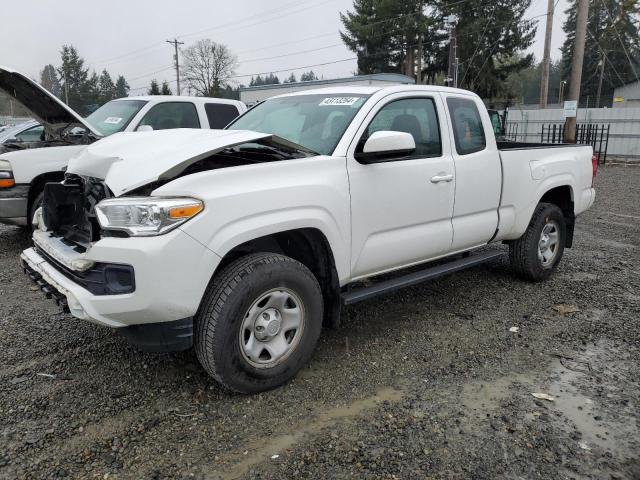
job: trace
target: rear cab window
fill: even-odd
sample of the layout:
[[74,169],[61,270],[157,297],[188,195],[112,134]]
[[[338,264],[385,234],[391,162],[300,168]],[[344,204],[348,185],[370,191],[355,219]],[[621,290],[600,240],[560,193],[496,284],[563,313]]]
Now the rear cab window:
[[215,103],[206,103],[204,106],[210,129],[221,129],[225,127],[240,114],[236,106],[231,104]]
[[447,97],[447,104],[453,129],[456,150],[459,155],[466,155],[484,150],[486,147],[486,139],[484,129],[478,108],[475,101],[467,98],[453,97]]

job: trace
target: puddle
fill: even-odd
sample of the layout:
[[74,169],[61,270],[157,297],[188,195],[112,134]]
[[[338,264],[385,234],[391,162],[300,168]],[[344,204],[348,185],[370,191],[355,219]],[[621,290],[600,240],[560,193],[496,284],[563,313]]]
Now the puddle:
[[561,359],[554,362],[552,380],[547,390],[556,400],[548,405],[550,409],[560,413],[581,433],[580,446],[587,451],[598,448],[620,455],[633,457],[640,434],[636,418],[625,413],[619,405],[620,395],[624,389],[624,373],[627,369],[624,364],[624,356],[611,345],[604,343],[588,347],[586,351],[572,355],[573,359]]
[[532,376],[524,374],[518,374],[498,378],[498,379],[488,382],[472,382],[464,385],[462,395],[462,403],[466,410],[485,412],[499,408],[501,401],[509,397],[512,393],[510,391],[511,387],[518,383],[528,385],[532,384],[534,380]]
[[336,407],[320,413],[311,421],[299,427],[295,432],[264,438],[245,447],[247,453],[242,456],[240,461],[224,472],[205,474],[205,478],[212,480],[232,480],[240,477],[253,467],[265,461],[277,461],[277,459],[270,460],[273,455],[281,455],[304,439],[307,435],[312,435],[339,422],[355,417],[365,411],[374,408],[384,401],[397,402],[402,398],[404,392],[402,389],[386,388],[379,391],[374,395],[343,406]]

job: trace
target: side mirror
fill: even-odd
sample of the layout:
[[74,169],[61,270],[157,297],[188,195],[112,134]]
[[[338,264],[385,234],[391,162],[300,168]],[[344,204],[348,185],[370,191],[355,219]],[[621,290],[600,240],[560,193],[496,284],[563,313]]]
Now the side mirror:
[[141,132],[149,132],[154,130],[152,126],[150,125],[142,125],[138,127],[137,127],[136,131]]
[[355,153],[355,158],[362,163],[375,163],[382,162],[390,158],[406,156],[414,152],[416,148],[414,137],[410,134],[405,132],[391,131],[379,131],[373,133],[367,140],[363,147],[362,152]]

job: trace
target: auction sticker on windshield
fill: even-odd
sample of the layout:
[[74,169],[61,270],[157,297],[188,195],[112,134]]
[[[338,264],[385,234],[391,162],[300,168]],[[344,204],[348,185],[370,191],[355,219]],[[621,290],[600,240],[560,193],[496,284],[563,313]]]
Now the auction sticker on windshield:
[[322,100],[319,105],[322,106],[351,106],[355,104],[361,97],[329,97]]
[[122,120],[122,118],[120,117],[107,117],[103,122],[103,123],[108,124],[119,124]]

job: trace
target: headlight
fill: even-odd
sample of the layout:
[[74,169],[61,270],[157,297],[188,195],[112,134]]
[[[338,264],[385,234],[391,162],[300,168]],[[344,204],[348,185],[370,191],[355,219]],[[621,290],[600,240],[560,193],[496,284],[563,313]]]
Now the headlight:
[[0,188],[9,188],[15,186],[15,181],[13,175],[11,165],[8,161],[4,160],[0,160]]
[[203,203],[199,200],[191,198],[166,198],[144,197],[108,199],[101,201],[95,208],[96,214],[101,227],[106,230],[117,230],[126,232],[132,236],[153,236],[166,233],[182,224],[202,211],[204,207]]

